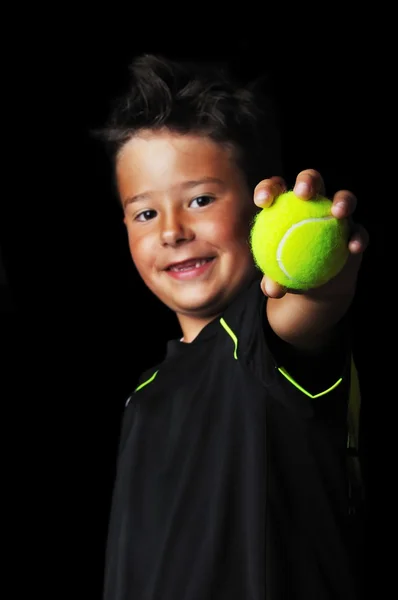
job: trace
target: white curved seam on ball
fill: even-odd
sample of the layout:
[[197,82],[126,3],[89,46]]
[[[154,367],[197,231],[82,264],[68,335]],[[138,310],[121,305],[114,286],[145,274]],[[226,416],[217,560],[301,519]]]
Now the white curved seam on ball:
[[294,230],[300,227],[309,223],[330,220],[334,218],[333,216],[328,216],[324,217],[315,217],[303,220],[294,224],[286,231],[281,240],[277,248],[276,259],[280,268],[286,276],[291,281],[295,283],[303,283],[298,280],[293,278],[289,273],[285,267],[283,263],[281,258],[285,243],[286,243],[289,236]]

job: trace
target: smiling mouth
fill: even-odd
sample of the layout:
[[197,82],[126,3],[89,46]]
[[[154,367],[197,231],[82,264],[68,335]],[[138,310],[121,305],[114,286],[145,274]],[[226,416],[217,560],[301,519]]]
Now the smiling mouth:
[[166,271],[169,271],[179,273],[191,271],[195,269],[198,269],[204,265],[214,260],[214,257],[208,257],[210,258],[199,259],[195,259],[186,261],[167,267]]

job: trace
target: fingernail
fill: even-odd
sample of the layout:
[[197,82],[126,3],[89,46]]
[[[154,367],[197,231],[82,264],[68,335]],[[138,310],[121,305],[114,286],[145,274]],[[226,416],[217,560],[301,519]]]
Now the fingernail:
[[300,182],[295,186],[294,191],[296,195],[301,195],[306,196],[309,194],[310,190],[309,186],[307,183],[303,182]]
[[267,201],[270,197],[270,195],[268,191],[264,189],[262,189],[258,191],[255,197],[255,201],[259,203],[263,203]]
[[359,240],[353,239],[349,241],[349,247],[352,253],[358,253],[362,248],[361,242]]
[[335,216],[337,211],[337,215],[341,215],[340,216],[344,215],[344,214],[346,210],[346,204],[343,202],[339,202],[333,206],[333,213]]

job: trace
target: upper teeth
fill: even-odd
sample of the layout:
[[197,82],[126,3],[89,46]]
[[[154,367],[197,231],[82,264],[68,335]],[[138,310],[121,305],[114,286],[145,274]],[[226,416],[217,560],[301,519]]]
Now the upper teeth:
[[[192,268],[193,267],[192,263],[190,263],[186,265],[175,265],[171,267],[171,270],[179,271],[180,270],[187,270]],[[206,259],[196,261],[194,268],[198,268],[204,264],[206,263]]]

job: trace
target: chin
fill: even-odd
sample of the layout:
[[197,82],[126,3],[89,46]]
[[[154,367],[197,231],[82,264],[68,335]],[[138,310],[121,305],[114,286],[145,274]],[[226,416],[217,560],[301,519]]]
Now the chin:
[[178,313],[186,316],[190,316],[196,318],[206,318],[206,319],[217,316],[221,312],[222,312],[229,299],[230,295],[225,295],[225,292],[220,290],[219,294],[205,295],[199,298],[196,294],[194,297],[181,299],[174,304],[173,310]]

